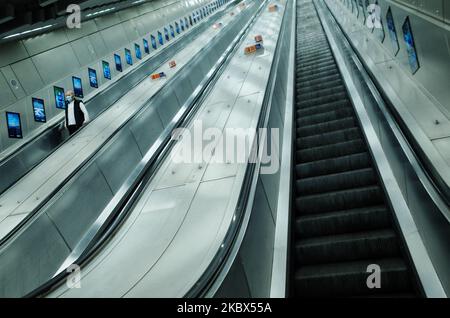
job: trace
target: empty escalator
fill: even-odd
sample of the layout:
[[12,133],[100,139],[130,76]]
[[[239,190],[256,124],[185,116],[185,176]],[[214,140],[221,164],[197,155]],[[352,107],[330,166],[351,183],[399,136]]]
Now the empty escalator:
[[[294,266],[292,292],[297,297],[403,296],[415,296],[419,293],[409,261],[397,232],[392,213],[387,202],[351,102],[312,1],[300,1],[297,8],[296,99],[296,129],[293,218],[293,231],[292,257]],[[367,271],[370,264],[378,265],[381,270],[380,280],[381,288],[369,288],[366,282],[371,273]]]

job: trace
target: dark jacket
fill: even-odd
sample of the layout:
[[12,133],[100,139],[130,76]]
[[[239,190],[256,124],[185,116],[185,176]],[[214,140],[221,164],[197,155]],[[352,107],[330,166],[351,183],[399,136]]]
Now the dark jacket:
[[[74,114],[76,125],[79,126],[83,125],[83,124],[85,120],[84,114],[80,107],[80,100],[75,99],[74,102]],[[66,126],[68,126],[68,106],[67,104],[65,109],[66,121]]]

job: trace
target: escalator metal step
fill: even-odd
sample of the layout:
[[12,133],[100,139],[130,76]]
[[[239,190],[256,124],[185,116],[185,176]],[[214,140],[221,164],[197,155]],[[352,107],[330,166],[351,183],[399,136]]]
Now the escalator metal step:
[[299,100],[297,104],[298,108],[303,108],[310,107],[316,105],[320,105],[338,100],[341,100],[347,98],[347,95],[345,91],[325,96],[315,98],[304,100]]
[[367,168],[363,169],[350,171],[307,178],[303,178],[296,180],[296,195],[304,195],[315,194],[333,191],[363,187],[377,184],[377,176],[373,168]]
[[296,145],[297,149],[304,149],[317,147],[322,146],[354,140],[363,138],[358,127],[353,128],[345,129],[322,134],[299,138],[298,137],[296,141]]
[[353,115],[353,109],[349,107],[345,107],[347,108],[343,108],[334,110],[327,112],[307,116],[299,117],[297,120],[297,124],[298,126],[318,124],[331,121],[349,117]]
[[300,94],[306,91],[312,91],[324,89],[326,88],[330,88],[343,85],[343,83],[339,76],[334,75],[336,76],[332,76],[328,77],[329,79],[318,81],[303,82],[301,85],[298,85],[298,91],[296,91]]
[[339,143],[312,148],[297,150],[296,155],[297,163],[302,163],[321,160],[353,154],[362,152],[366,150],[366,145],[362,139],[360,139]]
[[295,204],[297,216],[318,213],[330,212],[336,210],[341,210],[359,208],[366,206],[370,206],[384,204],[383,191],[379,186],[368,186],[370,187],[365,187],[347,190],[336,191],[318,194],[307,195],[295,198]]
[[[295,274],[295,288],[297,296],[304,297],[338,297],[361,296],[396,293],[407,293],[411,291],[411,287],[408,268],[405,263],[401,258],[390,258],[386,259],[372,259],[359,261],[306,266],[300,267]],[[379,265],[381,272],[381,288],[368,288],[367,281],[370,273],[367,272],[368,266],[372,264]]]
[[297,109],[296,114],[298,117],[302,117],[310,115],[318,114],[331,111],[338,109],[340,109],[346,107],[351,107],[352,105],[350,101],[346,98],[343,99],[334,101],[320,105],[317,105],[305,108]]
[[390,215],[389,211],[385,206],[381,205],[382,206],[365,207],[363,208],[337,211],[335,211],[319,214],[303,216],[296,219],[296,225],[295,229],[297,237],[306,238],[318,236],[323,236],[374,230],[386,228],[391,225]]
[[397,239],[394,231],[390,230],[379,230],[374,231],[355,233],[350,233],[320,237],[308,238],[298,241],[295,247],[296,251],[296,260],[298,265],[306,265],[317,264],[352,261],[369,258],[384,258],[395,257],[399,252]]
[[367,152],[364,152],[338,157],[317,161],[300,164],[297,164],[295,168],[296,170],[296,176],[299,178],[306,178],[316,176],[326,175],[328,174],[342,172],[370,167],[371,167],[370,156]]
[[320,98],[324,98],[324,97],[337,94],[341,92],[345,89],[343,85],[338,85],[340,86],[335,86],[333,87],[316,90],[311,91],[307,92],[303,91],[304,92],[300,91],[297,93],[297,97],[301,100],[307,100]]
[[327,70],[311,74],[309,74],[297,73],[296,77],[297,81],[307,81],[319,79],[323,78],[325,76],[340,75],[340,74],[337,68],[332,68],[329,70]]
[[311,136],[323,134],[341,130],[346,129],[357,127],[357,122],[353,115],[345,118],[334,120],[327,122],[323,123],[304,126],[297,128],[296,132],[298,138]]

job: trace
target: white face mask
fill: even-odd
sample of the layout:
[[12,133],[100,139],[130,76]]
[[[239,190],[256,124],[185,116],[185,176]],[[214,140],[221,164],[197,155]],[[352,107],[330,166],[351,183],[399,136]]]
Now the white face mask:
[[69,95],[70,96],[66,96],[66,100],[69,104],[70,103],[73,101],[73,97]]

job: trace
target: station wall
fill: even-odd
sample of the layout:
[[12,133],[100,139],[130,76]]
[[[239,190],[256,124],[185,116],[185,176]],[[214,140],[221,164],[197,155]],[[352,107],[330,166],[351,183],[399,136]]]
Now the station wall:
[[[102,77],[102,60],[109,62],[113,79],[117,72],[114,65],[114,53],[121,55],[123,71],[130,67],[125,61],[124,49],[128,48],[132,53],[134,61],[134,43],[139,44],[144,56],[143,38],[150,42],[149,38],[151,33],[155,34],[157,30],[176,19],[189,14],[194,10],[210,2],[210,0],[155,0],[148,3],[83,22],[81,29],[73,29],[63,28],[44,34],[18,41],[10,42],[0,45],[0,153],[20,140],[9,138],[7,129],[5,111],[21,113],[21,122],[24,139],[35,131],[42,130],[57,115],[62,111],[56,108],[53,93],[53,86],[57,86],[67,89],[72,88],[72,76],[82,77],[84,95],[91,93],[93,89],[89,84],[87,67],[96,69],[100,88],[107,80]],[[35,122],[31,97],[44,98],[47,123]]]

